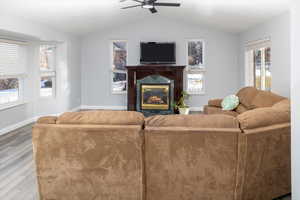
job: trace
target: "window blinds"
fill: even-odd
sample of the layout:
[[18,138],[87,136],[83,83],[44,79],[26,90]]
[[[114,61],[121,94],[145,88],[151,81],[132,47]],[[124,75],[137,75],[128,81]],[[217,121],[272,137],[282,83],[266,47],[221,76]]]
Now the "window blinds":
[[7,40],[0,40],[0,76],[9,76],[22,75],[26,73],[26,46],[20,43],[19,43],[12,41],[11,42]]
[[267,39],[255,40],[257,41],[248,42],[246,45],[246,49],[247,51],[254,50],[262,48],[271,47],[271,42],[270,38],[265,38]]

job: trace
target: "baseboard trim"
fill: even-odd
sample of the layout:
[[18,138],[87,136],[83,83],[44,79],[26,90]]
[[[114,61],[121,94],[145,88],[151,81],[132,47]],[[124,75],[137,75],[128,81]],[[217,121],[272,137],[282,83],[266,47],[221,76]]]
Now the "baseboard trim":
[[7,127],[0,130],[0,136],[3,135],[4,135],[10,132],[25,126],[29,124],[34,123],[36,121],[36,117],[34,117],[29,119],[28,119],[18,123],[8,126]]
[[[43,116],[35,116],[35,117],[28,119],[12,125],[6,127],[2,129],[0,129],[0,136],[3,135],[4,135],[10,132],[23,127],[30,124],[35,122],[41,117]],[[78,111],[81,109],[81,106],[74,108],[70,110],[69,111],[69,112],[73,112]],[[57,116],[63,113],[58,113],[56,114],[50,114],[47,116]]]
[[204,108],[203,106],[199,107],[190,107],[190,111],[197,111],[200,112],[198,111],[203,112]]
[[125,106],[94,106],[82,105],[81,108],[83,110],[127,110],[127,107]]

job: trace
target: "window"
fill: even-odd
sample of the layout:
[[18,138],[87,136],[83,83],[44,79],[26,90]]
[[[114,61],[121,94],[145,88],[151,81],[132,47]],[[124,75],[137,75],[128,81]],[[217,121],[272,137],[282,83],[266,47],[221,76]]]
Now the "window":
[[0,40],[0,107],[3,108],[13,105],[17,104],[22,103],[23,97],[22,86],[26,71],[26,43],[22,42],[7,40]]
[[40,45],[40,96],[43,97],[51,97],[55,96],[55,91],[56,71],[56,45],[47,45],[42,44],[44,45]]
[[111,55],[112,62],[111,60],[112,66],[112,93],[115,94],[119,94],[126,93],[127,89],[127,72],[126,68],[127,62],[127,41],[122,40],[118,40],[116,41],[112,41],[111,44],[111,51],[112,57]]
[[195,73],[188,73],[187,76],[187,84],[188,92],[191,94],[201,94],[204,90],[204,72],[197,72]]
[[255,42],[252,44],[247,46],[246,55],[246,66],[245,75],[246,85],[255,87],[258,89],[267,91],[271,91],[272,78],[271,73],[271,55],[270,40],[265,40],[263,41],[259,41]]
[[186,75],[187,81],[187,92],[190,94],[203,94],[204,92],[204,78],[205,74],[204,59],[204,41],[199,39],[195,39],[191,40],[187,40],[187,63],[188,64],[187,71],[187,77]]

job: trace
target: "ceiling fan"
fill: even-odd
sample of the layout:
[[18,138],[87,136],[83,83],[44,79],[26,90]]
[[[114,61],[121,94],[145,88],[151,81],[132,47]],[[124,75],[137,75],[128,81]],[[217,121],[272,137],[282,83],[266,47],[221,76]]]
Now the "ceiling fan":
[[[155,7],[159,6],[172,7],[180,7],[181,4],[179,3],[158,3],[157,0],[130,0],[139,3],[138,5],[128,6],[126,7],[122,7],[122,9],[126,9],[138,7],[141,7],[145,9],[149,9],[151,13],[156,13],[158,12]],[[120,0],[120,2],[124,2],[128,0]]]

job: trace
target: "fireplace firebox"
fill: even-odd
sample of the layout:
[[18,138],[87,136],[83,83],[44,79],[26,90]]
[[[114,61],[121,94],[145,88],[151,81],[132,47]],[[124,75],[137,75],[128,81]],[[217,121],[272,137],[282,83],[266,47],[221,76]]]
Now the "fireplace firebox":
[[157,114],[172,114],[173,110],[172,105],[174,101],[174,81],[162,76],[158,75],[151,75],[137,81],[137,111],[142,112],[146,116]]
[[141,91],[140,98],[140,102],[141,110],[169,110],[171,105],[170,103],[171,98],[170,97],[170,93],[171,89],[170,88],[170,84],[141,84],[140,93]]

